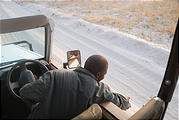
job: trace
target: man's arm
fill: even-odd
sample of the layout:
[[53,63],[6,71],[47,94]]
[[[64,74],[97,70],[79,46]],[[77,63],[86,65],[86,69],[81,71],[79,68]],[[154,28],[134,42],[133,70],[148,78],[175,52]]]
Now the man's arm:
[[122,95],[117,93],[113,93],[110,89],[109,86],[101,82],[100,81],[98,85],[97,83],[96,96],[94,97],[94,101],[92,102],[99,103],[107,101],[110,101],[117,105],[119,107],[123,110],[125,110],[129,108],[130,106],[129,100],[125,97]]
[[48,72],[44,74],[39,78],[39,81],[38,79],[34,81],[23,86],[19,91],[21,98],[26,101],[34,102],[38,102],[44,97],[47,92],[47,90],[49,83],[48,83],[50,80],[50,73]]

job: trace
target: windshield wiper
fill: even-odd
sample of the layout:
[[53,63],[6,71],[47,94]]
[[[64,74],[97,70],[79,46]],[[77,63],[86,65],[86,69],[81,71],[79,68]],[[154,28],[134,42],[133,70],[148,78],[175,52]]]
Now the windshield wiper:
[[8,62],[0,63],[0,68],[3,66],[9,65],[15,62],[18,62],[26,59],[19,59],[21,60],[16,60]]
[[29,50],[33,51],[32,44],[27,41],[19,41],[17,42],[16,42],[4,44],[2,45],[6,45],[15,44],[15,45],[24,44],[24,43],[28,45],[29,49]]

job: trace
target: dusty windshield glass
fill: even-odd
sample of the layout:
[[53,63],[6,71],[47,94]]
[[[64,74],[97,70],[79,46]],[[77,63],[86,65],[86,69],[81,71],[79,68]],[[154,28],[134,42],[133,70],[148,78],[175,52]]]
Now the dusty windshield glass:
[[19,60],[24,59],[36,59],[43,58],[45,53],[45,30],[42,26],[41,28],[38,28],[21,31],[15,32],[10,33],[0,34],[1,44],[0,42],[1,52],[0,67],[7,65]]

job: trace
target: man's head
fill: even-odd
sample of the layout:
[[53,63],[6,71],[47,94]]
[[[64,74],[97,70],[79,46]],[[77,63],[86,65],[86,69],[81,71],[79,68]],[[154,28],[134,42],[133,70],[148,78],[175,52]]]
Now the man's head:
[[94,75],[95,75],[95,76],[99,81],[105,78],[104,77],[104,76],[107,72],[108,67],[108,63],[106,59],[102,56],[98,55],[93,55],[89,57],[86,61],[84,67],[86,69]]

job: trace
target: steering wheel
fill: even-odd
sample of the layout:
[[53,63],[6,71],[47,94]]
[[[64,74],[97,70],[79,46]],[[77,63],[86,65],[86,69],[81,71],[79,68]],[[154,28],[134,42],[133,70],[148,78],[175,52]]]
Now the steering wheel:
[[23,60],[19,62],[14,65],[13,66],[8,73],[7,80],[8,78],[7,82],[7,86],[9,90],[12,95],[19,99],[21,99],[21,98],[14,90],[14,89],[19,88],[20,88],[19,81],[19,80],[14,81],[16,82],[11,82],[13,70],[14,71],[18,66],[23,69],[27,69],[26,64],[28,62],[35,63],[39,65],[39,67],[44,74],[46,72],[50,70],[44,65],[38,61],[34,60]]

